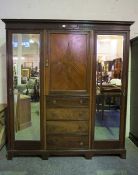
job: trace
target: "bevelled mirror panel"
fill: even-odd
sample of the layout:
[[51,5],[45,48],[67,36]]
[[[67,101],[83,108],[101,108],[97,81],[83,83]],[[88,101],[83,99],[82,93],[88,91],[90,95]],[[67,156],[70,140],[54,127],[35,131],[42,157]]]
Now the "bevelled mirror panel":
[[95,127],[95,140],[119,140],[120,122],[121,99],[122,91],[122,76],[123,54],[123,43],[124,37],[121,35],[97,35],[97,39],[96,64],[97,68],[96,69],[96,106]]
[[12,35],[12,45],[13,67],[13,78],[14,98],[14,122],[15,140],[40,140],[40,34],[24,34],[16,33]]

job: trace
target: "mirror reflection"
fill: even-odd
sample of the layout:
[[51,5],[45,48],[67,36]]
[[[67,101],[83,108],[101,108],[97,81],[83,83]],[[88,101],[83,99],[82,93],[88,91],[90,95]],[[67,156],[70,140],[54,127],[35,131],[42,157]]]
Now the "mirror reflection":
[[120,116],[120,111],[121,87],[122,83],[121,78],[122,78],[123,48],[123,36],[119,35],[97,35],[97,60],[96,81],[96,106],[95,127],[95,140],[118,140],[119,138]]
[[39,86],[40,82],[40,73],[39,69],[40,69],[39,65],[40,59],[40,51],[39,47],[40,35],[38,34],[13,34],[12,37],[12,42],[13,64],[13,75],[14,97],[14,124],[15,136],[15,140],[40,140],[40,90]]

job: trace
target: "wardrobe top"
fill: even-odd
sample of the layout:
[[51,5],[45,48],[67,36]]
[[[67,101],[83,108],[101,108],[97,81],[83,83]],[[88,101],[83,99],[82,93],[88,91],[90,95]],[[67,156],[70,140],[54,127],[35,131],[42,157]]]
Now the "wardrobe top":
[[2,19],[3,22],[7,24],[8,23],[65,23],[76,24],[74,23],[81,24],[96,24],[94,25],[100,24],[105,25],[103,24],[108,25],[128,25],[128,26],[133,24],[135,22],[133,21],[112,21],[96,20],[65,20],[59,19],[61,20],[57,19]]

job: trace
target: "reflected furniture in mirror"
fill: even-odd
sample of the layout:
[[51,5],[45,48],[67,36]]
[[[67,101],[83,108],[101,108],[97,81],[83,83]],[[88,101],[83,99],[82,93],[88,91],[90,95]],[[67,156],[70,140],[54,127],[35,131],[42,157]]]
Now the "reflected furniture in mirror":
[[30,77],[30,68],[21,68],[21,75],[22,79],[21,80],[23,84],[25,80],[26,83],[27,81]]
[[104,115],[104,111],[105,107],[107,109],[106,105],[108,105],[108,108],[110,111],[111,107],[114,107],[114,109],[120,108],[120,104],[117,103],[118,97],[122,96],[121,95],[121,87],[110,85],[105,85],[107,86],[102,86],[102,87],[98,93],[97,94],[97,111],[99,111],[99,107],[101,102],[102,117],[102,119]]
[[15,121],[15,129],[17,133],[18,131],[31,126],[31,106],[30,97],[26,95],[18,94],[17,96],[17,100],[16,109],[15,109],[16,111],[15,118],[16,116]]
[[96,119],[95,123],[96,129],[95,136],[95,140],[119,140],[120,121],[121,117],[120,113],[121,109],[120,108],[121,104],[122,88],[122,80],[123,58],[123,52],[124,50],[123,45],[124,37],[121,35],[109,35],[105,34],[103,35],[99,34],[101,35],[97,35],[97,52],[96,50],[97,56],[97,68],[96,75],[97,73],[96,80],[96,107],[97,105],[96,114]]
[[54,20],[26,19],[22,20],[16,19],[3,19],[6,25],[7,41],[7,75],[8,79],[7,83],[8,95],[8,116],[7,120],[8,132],[8,159],[12,159],[13,156],[20,155],[40,155],[43,159],[47,159],[50,155],[57,155],[66,156],[70,155],[77,156],[83,155],[87,158],[91,158],[92,156],[105,154],[112,155],[119,155],[124,159],[126,154],[125,145],[125,123],[126,119],[127,83],[129,36],[130,25],[134,22],[124,21],[96,21],[74,20]]

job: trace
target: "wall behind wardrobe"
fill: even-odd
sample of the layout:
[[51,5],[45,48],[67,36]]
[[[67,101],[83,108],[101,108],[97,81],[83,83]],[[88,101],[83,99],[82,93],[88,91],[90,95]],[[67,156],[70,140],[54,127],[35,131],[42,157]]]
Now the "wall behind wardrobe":
[[[93,20],[130,20],[135,21],[135,24],[131,28],[131,38],[132,38],[138,35],[138,0],[95,0],[41,0],[0,0],[0,18],[30,18],[53,19],[70,19]],[[5,44],[6,36],[4,23],[0,20],[0,103],[6,103],[6,51]],[[129,123],[130,95],[130,78],[129,79],[128,97],[127,114],[127,131],[126,135],[128,135],[129,129]],[[130,77],[131,71],[129,68],[129,77]]]

